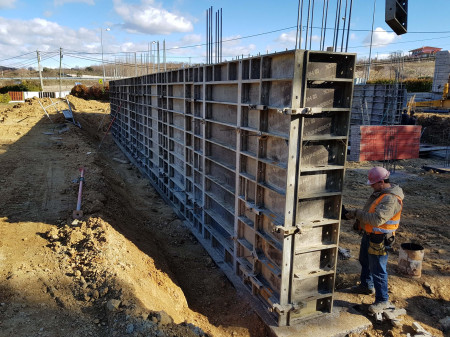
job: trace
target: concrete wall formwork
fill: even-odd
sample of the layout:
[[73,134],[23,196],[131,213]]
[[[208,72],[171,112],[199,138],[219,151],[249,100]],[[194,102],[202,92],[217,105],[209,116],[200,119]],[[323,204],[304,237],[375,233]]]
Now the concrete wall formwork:
[[441,51],[436,54],[435,67],[432,90],[434,93],[442,94],[444,88],[444,85],[450,81],[450,51],[446,50],[447,51]]
[[353,125],[395,125],[400,123],[403,108],[406,107],[406,89],[403,84],[394,84],[390,85],[382,84],[363,84],[354,86],[354,93],[352,106],[351,123]]
[[202,244],[236,286],[246,288],[257,302],[262,301],[277,325],[292,325],[303,319],[332,312],[340,220],[341,202],[348,138],[355,63],[355,54],[350,54],[296,50],[211,65],[206,65],[110,82],[111,115],[117,115],[112,132],[117,143],[148,177],[154,186],[182,217]]

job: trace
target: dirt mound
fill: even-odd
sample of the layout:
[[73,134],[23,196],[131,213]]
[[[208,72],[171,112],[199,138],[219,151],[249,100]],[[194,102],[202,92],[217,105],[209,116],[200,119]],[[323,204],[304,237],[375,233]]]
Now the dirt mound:
[[[69,224],[58,227],[52,227],[45,235],[52,250],[57,253],[60,265],[72,281],[71,291],[75,300],[83,302],[83,306],[96,310],[99,324],[105,323],[108,327],[108,333],[112,336],[121,336],[136,331],[145,335],[152,334],[156,335],[157,331],[164,331],[167,336],[177,335],[182,336],[206,336],[203,330],[192,324],[183,323],[192,317],[185,312],[189,312],[187,303],[182,291],[166,275],[156,268],[152,259],[139,250],[106,222],[100,218],[90,218],[85,221],[76,220]],[[133,275],[140,275],[147,272],[148,277],[140,281],[133,279]],[[64,299],[60,299],[62,305],[66,307]]]
[[421,125],[423,134],[422,133],[421,142],[439,145],[450,146],[450,114],[444,114],[422,113],[417,113],[417,124]]
[[67,98],[70,103],[71,103],[73,111],[84,112],[93,112],[102,113],[108,111],[109,111],[109,102],[101,102],[94,100],[85,100],[72,95],[68,95]]

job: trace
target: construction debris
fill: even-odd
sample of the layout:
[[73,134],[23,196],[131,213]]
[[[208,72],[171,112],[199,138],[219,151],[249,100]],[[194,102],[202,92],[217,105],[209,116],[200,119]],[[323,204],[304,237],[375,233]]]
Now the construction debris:
[[417,322],[413,322],[412,327],[412,328],[418,333],[413,336],[415,337],[432,337],[432,334],[431,334],[427,331]]
[[81,210],[82,189],[83,188],[84,176],[85,169],[83,168],[78,169],[80,170],[79,186],[77,202],[76,210],[73,211],[73,218],[75,219],[79,219],[83,216],[83,212]]

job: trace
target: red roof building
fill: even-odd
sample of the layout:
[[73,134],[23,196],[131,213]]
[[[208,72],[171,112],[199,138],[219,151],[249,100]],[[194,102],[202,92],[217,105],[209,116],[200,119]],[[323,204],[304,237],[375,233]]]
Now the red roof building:
[[442,50],[442,48],[438,48],[426,46],[416,49],[408,51],[410,52],[410,56],[417,57],[433,55],[438,52]]

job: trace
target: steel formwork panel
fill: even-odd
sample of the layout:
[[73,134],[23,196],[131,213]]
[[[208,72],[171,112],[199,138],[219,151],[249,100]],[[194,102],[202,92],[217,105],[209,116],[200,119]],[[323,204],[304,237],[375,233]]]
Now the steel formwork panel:
[[185,221],[210,254],[236,286],[243,286],[269,310],[271,318],[280,326],[294,324],[302,320],[332,311],[340,221],[341,201],[350,119],[355,61],[355,54],[295,50],[211,65],[207,65],[110,82],[111,114],[117,118],[111,129],[116,142],[149,178],[155,188]]
[[400,123],[402,110],[406,105],[406,90],[404,85],[400,83],[401,84],[369,84],[355,85],[354,89],[351,120],[351,125],[395,125]]

